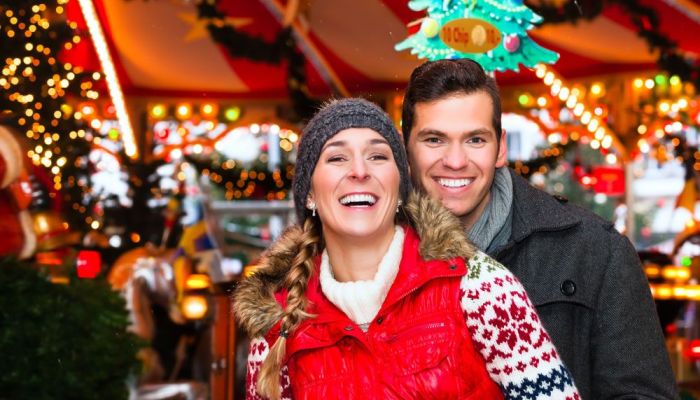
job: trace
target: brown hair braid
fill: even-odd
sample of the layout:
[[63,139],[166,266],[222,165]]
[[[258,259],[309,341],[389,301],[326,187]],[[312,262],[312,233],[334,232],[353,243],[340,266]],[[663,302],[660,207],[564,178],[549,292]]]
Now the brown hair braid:
[[307,304],[306,291],[308,282],[314,270],[313,257],[319,253],[321,246],[321,240],[313,218],[307,218],[304,223],[297,251],[283,285],[288,291],[284,313],[281,319],[280,334],[268,354],[262,365],[257,384],[258,393],[272,400],[280,399],[280,381],[279,376],[286,349],[286,339],[289,333],[295,329],[301,321],[312,316],[305,311]]

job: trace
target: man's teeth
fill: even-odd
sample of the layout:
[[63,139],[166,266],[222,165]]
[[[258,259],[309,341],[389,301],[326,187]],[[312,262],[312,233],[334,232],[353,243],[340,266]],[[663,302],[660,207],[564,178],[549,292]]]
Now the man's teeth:
[[357,204],[366,205],[373,205],[378,200],[374,196],[367,194],[353,194],[345,196],[340,199],[340,203],[344,205],[359,205]]
[[448,179],[442,178],[438,180],[439,184],[446,187],[452,187],[450,188],[461,187],[466,186],[472,182],[472,179]]

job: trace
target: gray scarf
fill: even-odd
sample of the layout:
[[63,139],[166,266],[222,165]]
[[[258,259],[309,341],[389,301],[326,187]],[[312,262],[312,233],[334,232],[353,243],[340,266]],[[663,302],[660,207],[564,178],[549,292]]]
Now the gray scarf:
[[490,254],[507,243],[511,233],[511,212],[513,197],[513,192],[512,179],[507,167],[496,169],[491,191],[490,200],[482,214],[467,234],[469,239],[481,250]]

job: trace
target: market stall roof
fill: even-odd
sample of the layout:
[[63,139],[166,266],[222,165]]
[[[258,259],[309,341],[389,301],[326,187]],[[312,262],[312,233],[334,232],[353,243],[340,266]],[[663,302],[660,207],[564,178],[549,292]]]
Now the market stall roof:
[[[222,97],[261,98],[286,96],[286,67],[231,57],[227,50],[213,41],[202,20],[198,18],[195,2],[183,0],[93,0],[125,95],[195,97]],[[412,69],[420,63],[408,51],[396,52],[393,45],[407,37],[407,24],[425,15],[408,10],[407,0],[315,0],[303,1],[295,31],[297,41],[307,60],[307,80],[312,93],[321,96],[331,94],[334,88],[342,93],[356,94],[382,90],[402,90]],[[654,69],[657,55],[650,52],[647,43],[637,35],[631,18],[616,6],[606,6],[602,14],[591,21],[580,20],[577,24],[550,24],[528,31],[538,43],[562,54],[554,69],[565,78]],[[662,33],[678,43],[680,49],[689,56],[700,56],[700,0],[641,0],[640,3],[656,9]],[[218,7],[239,30],[272,41],[281,28],[287,0],[218,0]],[[84,40],[69,54],[74,62],[94,70],[100,69],[91,40]],[[537,81],[532,71],[521,69],[520,73],[510,72],[496,75],[502,85],[529,83]],[[68,16],[85,27],[80,10],[75,0]],[[84,39],[89,39],[86,28]]]

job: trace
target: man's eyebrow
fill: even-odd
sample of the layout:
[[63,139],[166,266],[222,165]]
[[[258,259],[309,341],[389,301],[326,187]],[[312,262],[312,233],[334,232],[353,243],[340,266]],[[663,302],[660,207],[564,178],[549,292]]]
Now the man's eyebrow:
[[[434,135],[440,137],[446,137],[447,135],[446,133],[435,129],[427,128],[421,130],[416,133],[416,136]],[[467,136],[472,136],[485,134],[489,134],[494,133],[487,128],[479,128],[477,129],[463,132],[462,135]]]
[[488,135],[493,133],[493,131],[487,128],[479,128],[474,130],[463,133],[468,136],[483,135]]
[[424,128],[426,129],[422,129],[416,133],[416,136],[420,136],[431,135],[443,137],[448,136],[443,132],[439,130],[428,128]]

